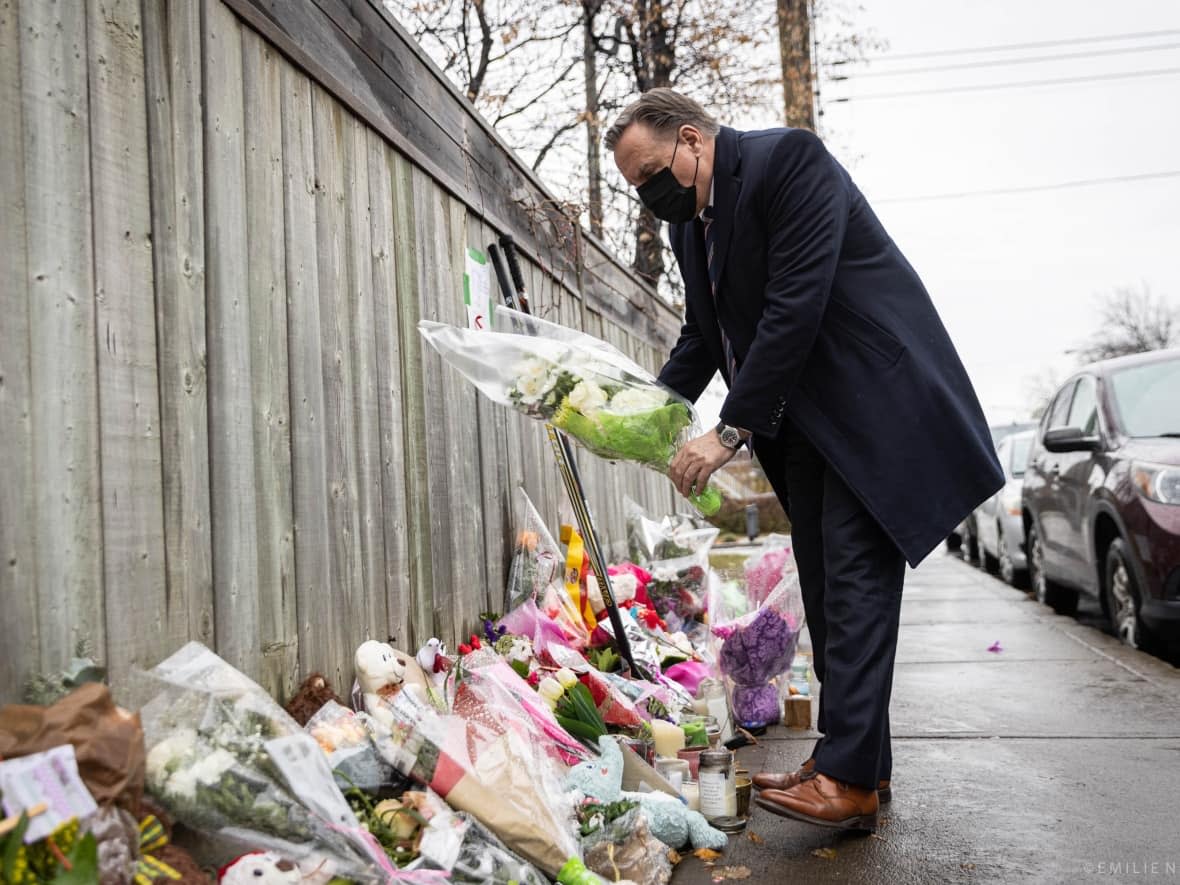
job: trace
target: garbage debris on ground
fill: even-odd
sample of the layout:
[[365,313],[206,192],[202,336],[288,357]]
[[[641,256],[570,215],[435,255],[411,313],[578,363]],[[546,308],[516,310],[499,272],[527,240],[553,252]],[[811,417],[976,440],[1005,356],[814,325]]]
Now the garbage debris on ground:
[[[772,536],[733,579],[722,580],[708,561],[718,531],[693,516],[651,516],[627,502],[627,558],[609,565],[613,594],[604,593],[575,528],[547,525],[523,492],[503,615],[486,615],[451,651],[438,637],[414,651],[369,638],[355,648],[353,685],[334,686],[320,673],[309,673],[285,706],[207,647],[193,641],[115,689],[128,710],[116,705],[97,665],[79,656],[66,672],[35,681],[37,703],[0,707],[0,883],[282,882],[333,883],[666,883],[682,851],[716,862],[748,812],[749,772],[735,771],[732,749],[781,716],[783,700],[810,697],[806,662],[791,671],[803,611],[789,539]],[[606,344],[534,322],[535,336],[483,337],[463,354],[449,351],[454,331],[427,328],[431,341],[459,368],[532,360],[510,378],[496,375],[497,398],[561,424],[593,451],[662,467],[692,415],[687,405],[656,389],[651,378]],[[646,677],[628,672],[618,632]],[[717,876],[740,878],[742,867],[716,869]],[[638,428],[654,423],[658,439],[645,438]],[[606,617],[611,597],[620,618]]]

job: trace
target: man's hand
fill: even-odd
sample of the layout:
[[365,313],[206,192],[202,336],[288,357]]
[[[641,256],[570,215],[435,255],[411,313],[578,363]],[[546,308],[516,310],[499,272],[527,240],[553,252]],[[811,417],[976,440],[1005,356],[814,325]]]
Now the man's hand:
[[736,451],[722,444],[715,430],[710,430],[703,435],[689,442],[679,451],[670,464],[669,475],[681,494],[689,498],[695,493],[703,492],[712,474],[734,457]]

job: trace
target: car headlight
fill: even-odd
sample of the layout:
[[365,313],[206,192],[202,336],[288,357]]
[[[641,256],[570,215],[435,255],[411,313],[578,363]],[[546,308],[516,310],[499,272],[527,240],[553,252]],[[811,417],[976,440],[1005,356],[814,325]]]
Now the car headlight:
[[1150,500],[1167,504],[1180,505],[1180,467],[1135,461],[1131,465],[1131,475],[1132,481],[1141,494]]

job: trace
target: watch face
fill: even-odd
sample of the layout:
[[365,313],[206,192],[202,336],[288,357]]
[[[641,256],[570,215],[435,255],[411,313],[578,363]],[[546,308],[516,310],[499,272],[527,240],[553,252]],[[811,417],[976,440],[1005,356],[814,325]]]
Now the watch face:
[[720,437],[723,444],[731,448],[735,448],[740,444],[741,438],[736,428],[726,426],[721,430]]

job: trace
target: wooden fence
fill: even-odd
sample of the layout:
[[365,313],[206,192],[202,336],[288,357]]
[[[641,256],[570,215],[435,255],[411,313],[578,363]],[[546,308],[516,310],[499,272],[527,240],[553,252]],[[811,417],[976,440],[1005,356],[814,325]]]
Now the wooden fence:
[[[200,639],[280,696],[313,668],[347,688],[352,648],[365,637],[393,635],[408,648],[435,634],[453,643],[475,625],[478,612],[501,607],[519,486],[556,526],[561,488],[541,426],[485,402],[421,343],[415,326],[421,317],[462,324],[463,254],[511,231],[525,252],[533,302],[542,314],[606,338],[654,369],[677,333],[677,318],[597,243],[569,224],[537,182],[374,0],[0,0],[0,617],[0,701],[15,699],[29,673],[61,668],[80,646],[109,666],[116,687],[133,666],[151,666],[188,639]],[[622,541],[624,493],[661,512],[675,503],[671,485],[660,476],[583,457],[582,464],[602,526],[611,541]]]

